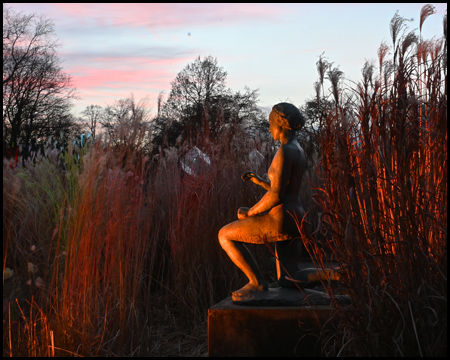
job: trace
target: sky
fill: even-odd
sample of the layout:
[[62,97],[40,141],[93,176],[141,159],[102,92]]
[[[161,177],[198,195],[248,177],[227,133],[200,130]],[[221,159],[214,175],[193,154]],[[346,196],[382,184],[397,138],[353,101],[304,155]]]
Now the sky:
[[[132,93],[137,101],[147,97],[152,113],[156,114],[158,94],[163,90],[166,100],[171,90],[171,83],[180,71],[199,56],[203,58],[210,55],[218,59],[218,65],[228,74],[226,84],[232,91],[244,91],[245,86],[259,92],[259,106],[267,111],[278,102],[290,102],[299,107],[312,97],[314,83],[318,78],[316,64],[321,54],[341,70],[347,79],[360,82],[364,60],[377,59],[377,51],[382,41],[392,46],[389,24],[396,11],[407,20],[408,30],[419,29],[420,10],[425,3],[301,4],[286,3],[238,4],[211,3],[179,4],[170,3],[158,4],[127,3],[75,4],[7,3],[17,12],[40,14],[54,21],[56,35],[62,45],[58,51],[65,72],[70,74],[80,99],[74,101],[73,113],[78,116],[90,104],[106,106],[117,100],[127,98]],[[437,11],[424,22],[422,33],[424,39],[442,37],[442,21],[447,9],[447,4],[433,3]]]

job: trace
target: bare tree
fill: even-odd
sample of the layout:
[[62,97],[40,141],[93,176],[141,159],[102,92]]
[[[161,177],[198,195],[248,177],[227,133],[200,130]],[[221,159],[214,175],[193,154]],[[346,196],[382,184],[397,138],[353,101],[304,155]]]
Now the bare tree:
[[101,123],[100,122],[103,112],[103,108],[101,106],[97,105],[88,105],[82,113],[87,124],[87,126],[92,136],[93,140],[95,140],[96,136],[96,131],[97,125]]
[[258,95],[257,90],[245,89],[244,93],[237,92],[233,93],[226,85],[227,72],[218,66],[218,60],[210,55],[202,60],[199,56],[194,62],[189,64],[181,71],[177,75],[172,84],[171,91],[167,100],[162,107],[154,121],[154,142],[158,147],[167,141],[167,145],[173,145],[178,141],[188,139],[195,143],[198,134],[202,134],[202,137],[216,138],[221,130],[226,129],[232,132],[242,125],[249,129],[260,128],[264,129],[264,124],[261,128],[263,113],[256,105]]
[[35,15],[24,15],[4,6],[3,11],[3,130],[4,142],[11,148],[17,147],[20,141],[23,146],[25,157],[29,146],[37,142],[44,142],[48,136],[57,136],[62,139],[66,137],[74,120],[69,112],[71,104],[69,100],[76,98],[75,89],[71,89],[71,77],[63,71],[60,60],[57,55],[58,42],[54,39],[54,26],[52,21]]
[[[36,55],[42,45],[42,39],[50,34],[54,31],[52,22],[41,17],[36,22],[36,16],[32,14],[30,15],[16,14],[9,8],[3,4],[3,84],[10,82],[16,72],[27,59]],[[29,29],[33,27],[34,21],[34,29]]]
[[148,104],[148,96],[136,102],[132,93],[128,98],[117,100],[111,105],[106,106],[102,113],[99,121],[106,133],[107,139],[117,146],[135,146],[146,151],[151,147],[149,138],[151,134],[150,117],[150,108]]
[[164,115],[177,120],[181,119],[187,114],[200,109],[203,104],[212,100],[216,96],[221,95],[226,91],[225,82],[227,74],[221,67],[217,66],[217,59],[207,55],[202,61],[199,56],[194,62],[189,64],[181,71],[177,75],[175,79],[172,83],[172,88],[168,99],[164,107]]

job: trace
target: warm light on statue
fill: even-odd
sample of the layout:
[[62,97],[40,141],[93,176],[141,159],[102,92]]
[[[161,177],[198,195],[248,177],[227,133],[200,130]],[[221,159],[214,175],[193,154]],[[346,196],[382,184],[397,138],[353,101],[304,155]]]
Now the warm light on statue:
[[227,253],[232,261],[242,270],[250,281],[242,288],[233,292],[233,300],[252,299],[256,293],[268,290],[268,284],[251,254],[245,246],[245,243],[262,244],[269,242],[275,242],[275,246],[277,262],[277,277],[279,285],[283,287],[292,287],[296,285],[292,282],[287,280],[286,276],[293,278],[296,270],[297,260],[292,253],[293,243],[300,240],[300,236],[296,221],[301,221],[305,213],[300,200],[300,188],[306,165],[306,158],[302,147],[298,144],[295,134],[304,124],[304,119],[301,113],[293,104],[281,103],[274,106],[269,116],[270,131],[274,139],[281,142],[280,147],[275,155],[268,172],[269,181],[250,171],[245,172],[242,176],[243,181],[251,181],[267,190],[264,196],[251,208],[241,207],[237,213],[238,220],[223,227],[219,233],[219,240],[222,247]]

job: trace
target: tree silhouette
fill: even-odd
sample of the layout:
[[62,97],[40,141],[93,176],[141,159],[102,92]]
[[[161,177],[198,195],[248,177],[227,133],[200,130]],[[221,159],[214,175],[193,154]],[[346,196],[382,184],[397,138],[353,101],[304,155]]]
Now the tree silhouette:
[[89,130],[92,136],[93,140],[95,140],[96,136],[96,129],[101,120],[102,114],[103,114],[103,110],[101,106],[97,105],[89,105],[83,110],[82,114]]
[[199,56],[193,63],[187,65],[183,70],[178,73],[172,84],[172,89],[166,102],[162,106],[162,93],[158,99],[158,115],[154,121],[155,136],[153,141],[157,146],[166,145],[173,146],[177,142],[188,140],[195,144],[199,135],[203,138],[215,139],[222,133],[236,131],[238,126],[249,128],[259,127],[265,130],[265,116],[256,105],[258,98],[258,90],[251,90],[246,87],[243,93],[238,92],[234,93],[226,86],[226,80],[227,72],[218,66],[218,60],[210,55],[202,60]]
[[26,157],[30,145],[44,144],[49,136],[53,136],[59,139],[60,143],[66,142],[70,129],[74,124],[74,118],[69,112],[71,104],[70,100],[76,97],[75,90],[71,88],[71,77],[62,71],[61,63],[57,55],[58,42],[54,38],[54,26],[52,21],[35,15],[24,15],[4,6],[3,11],[3,140],[7,147],[16,148],[20,142],[23,146],[23,155]]

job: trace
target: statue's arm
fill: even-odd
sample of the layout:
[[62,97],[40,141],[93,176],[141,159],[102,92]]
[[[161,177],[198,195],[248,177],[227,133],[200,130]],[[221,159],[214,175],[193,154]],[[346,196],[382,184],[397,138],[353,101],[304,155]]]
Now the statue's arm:
[[283,198],[288,182],[288,177],[291,170],[291,162],[286,160],[283,147],[281,147],[277,153],[273,161],[271,166],[273,170],[269,176],[271,181],[269,185],[270,187],[264,196],[253,207],[248,210],[248,216],[253,216],[269,210],[280,203]]
[[269,191],[271,187],[271,183],[258,175],[250,171],[246,171],[241,177],[244,181],[248,181],[249,180],[256,184],[257,185],[261,186],[265,189]]

